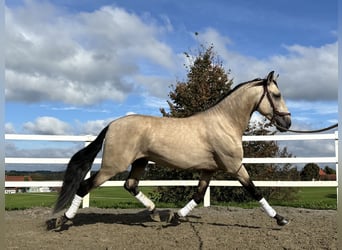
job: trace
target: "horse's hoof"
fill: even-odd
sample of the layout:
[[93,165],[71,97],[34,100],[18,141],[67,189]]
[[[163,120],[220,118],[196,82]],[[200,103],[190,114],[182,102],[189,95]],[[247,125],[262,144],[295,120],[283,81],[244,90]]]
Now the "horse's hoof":
[[280,226],[284,226],[290,223],[289,222],[289,221],[284,218],[280,220],[277,220],[277,224]]
[[47,221],[46,220],[47,230],[52,230],[60,227],[64,225],[69,219],[64,215],[58,218],[54,218]]
[[284,226],[290,223],[289,222],[289,221],[283,217],[277,214],[275,217],[276,221],[277,219],[277,224],[280,226]]
[[172,213],[172,211],[169,215],[167,222],[173,225],[177,225],[180,224],[179,218],[180,218],[178,214],[176,213]]
[[47,230],[51,230],[56,228],[56,219],[54,218],[55,219],[50,219],[46,221]]
[[155,209],[152,211],[151,210],[150,216],[153,221],[157,222],[161,222],[161,220],[159,212]]

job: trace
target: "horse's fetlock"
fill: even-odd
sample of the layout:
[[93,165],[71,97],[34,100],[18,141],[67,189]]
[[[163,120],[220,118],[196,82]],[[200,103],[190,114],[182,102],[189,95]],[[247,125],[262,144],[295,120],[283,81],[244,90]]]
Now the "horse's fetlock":
[[199,203],[203,202],[204,198],[204,194],[196,193],[193,195],[193,199],[197,204],[201,204]]
[[139,192],[138,187],[138,182],[137,180],[129,179],[125,181],[124,187],[125,189],[134,196],[138,195]]

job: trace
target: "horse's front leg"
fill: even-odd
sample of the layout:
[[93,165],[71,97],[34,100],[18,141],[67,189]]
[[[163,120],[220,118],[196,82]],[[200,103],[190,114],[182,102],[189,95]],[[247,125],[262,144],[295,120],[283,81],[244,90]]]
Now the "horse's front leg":
[[289,221],[282,216],[277,213],[269,204],[267,201],[256,188],[243,164],[241,165],[237,173],[237,178],[245,189],[249,192],[254,199],[258,201],[261,206],[267,214],[268,215],[273,218],[276,219],[278,225],[283,226],[289,223]]
[[185,217],[199,204],[203,201],[205,194],[210,182],[210,180],[213,174],[213,172],[209,171],[202,171],[201,174],[198,186],[197,192],[193,195],[193,199],[185,205],[182,209],[178,210],[178,212],[170,215],[169,219],[167,220],[171,223],[178,223],[180,217]]

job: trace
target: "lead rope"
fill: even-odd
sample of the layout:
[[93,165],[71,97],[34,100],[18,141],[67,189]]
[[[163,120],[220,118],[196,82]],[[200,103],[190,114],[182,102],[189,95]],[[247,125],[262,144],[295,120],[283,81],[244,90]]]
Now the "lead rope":
[[288,132],[301,133],[317,133],[327,131],[338,127],[338,123],[335,124],[331,126],[325,128],[314,130],[294,130],[288,129],[276,124],[273,121],[272,124],[278,128],[279,128]]

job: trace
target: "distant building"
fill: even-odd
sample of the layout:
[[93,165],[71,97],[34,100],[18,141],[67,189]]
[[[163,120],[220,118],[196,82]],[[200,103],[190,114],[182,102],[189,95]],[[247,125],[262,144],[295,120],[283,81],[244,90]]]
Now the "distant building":
[[[5,180],[6,182],[15,181],[32,181],[32,180],[31,176],[13,176],[5,175]],[[21,192],[27,192],[28,188],[24,187],[6,187],[5,190],[5,194],[11,194]]]
[[31,193],[42,192],[51,192],[51,189],[48,187],[31,187],[26,191]]
[[[5,190],[5,194],[12,194],[26,192],[36,193],[37,192],[52,192],[52,189],[49,187],[6,187]],[[32,181],[32,177],[30,176],[14,176],[7,175],[5,176],[5,180],[6,182],[17,181],[15,182],[21,181],[19,182],[26,181]]]
[[322,169],[320,169],[319,172],[319,180],[324,181],[336,181],[336,174],[328,174]]
[[5,181],[32,181],[32,180],[31,176],[15,176],[5,175]]

